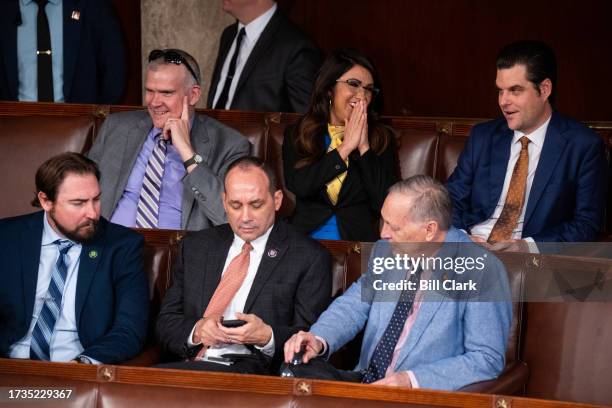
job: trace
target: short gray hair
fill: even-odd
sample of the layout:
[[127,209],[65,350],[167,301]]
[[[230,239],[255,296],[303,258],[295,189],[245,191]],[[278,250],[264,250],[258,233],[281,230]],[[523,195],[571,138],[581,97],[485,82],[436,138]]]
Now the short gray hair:
[[412,200],[409,215],[413,220],[422,222],[430,220],[436,221],[440,229],[446,231],[450,228],[452,221],[452,202],[449,193],[443,184],[431,177],[426,175],[416,175],[400,181],[390,187],[389,193],[397,193],[402,194]]

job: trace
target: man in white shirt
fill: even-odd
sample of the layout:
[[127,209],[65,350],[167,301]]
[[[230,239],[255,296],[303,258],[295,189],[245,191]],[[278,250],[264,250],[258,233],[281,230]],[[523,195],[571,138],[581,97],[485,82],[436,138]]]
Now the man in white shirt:
[[306,111],[317,71],[321,62],[320,52],[299,28],[280,12],[274,0],[225,0],[222,5],[225,11],[237,19],[236,23],[226,28],[221,36],[219,50],[211,82],[207,104],[209,108],[277,112],[295,112],[302,113]]
[[99,170],[94,162],[77,153],[64,153],[50,159],[39,168],[36,175],[36,197],[33,203],[42,207],[43,211],[0,220],[0,258],[3,262],[0,277],[0,356],[5,357],[65,362],[75,360],[84,363],[120,363],[134,356],[140,351],[147,333],[148,303],[148,284],[143,269],[142,251],[143,237],[127,228],[110,223],[100,216]]
[[[277,188],[274,174],[256,157],[244,157],[230,165],[225,178],[223,200],[229,224],[187,234],[182,240],[177,261],[173,269],[173,285],[164,298],[157,323],[157,335],[163,348],[185,361],[160,365],[164,367],[267,374],[274,360],[281,361],[283,343],[294,333],[310,326],[329,303],[331,294],[331,263],[329,253],[317,242],[300,234],[281,221],[275,222],[275,211],[279,209],[282,202],[282,191]],[[228,320],[240,320],[241,327],[226,327]]]
[[498,57],[496,85],[499,93],[498,102],[504,117],[474,127],[447,185],[453,201],[453,225],[469,232],[472,240],[497,249],[526,249],[536,242],[564,242],[591,241],[597,239],[603,220],[608,179],[604,142],[592,131],[579,123],[556,112],[553,108],[556,85],[556,61],[553,51],[544,43],[533,41],[520,41],[503,47]]

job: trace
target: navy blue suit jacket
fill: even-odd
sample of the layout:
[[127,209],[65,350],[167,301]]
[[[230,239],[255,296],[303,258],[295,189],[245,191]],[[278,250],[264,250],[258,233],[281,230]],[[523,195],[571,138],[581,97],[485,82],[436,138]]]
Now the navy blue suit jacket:
[[[63,0],[63,58],[64,62],[63,89],[65,102],[74,103],[88,103],[115,104],[119,102],[124,92],[126,70],[125,53],[120,26],[112,8],[110,0]],[[0,0],[2,11],[0,15],[0,100],[18,100],[17,36],[17,28],[21,21],[18,0]],[[73,11],[81,12],[78,21],[72,18]]]
[[[526,208],[522,237],[531,237],[537,242],[578,242],[596,240],[602,225],[608,180],[608,172],[603,141],[591,130],[579,123],[554,111],[548,128]],[[510,154],[510,146],[514,132],[508,128],[506,119],[500,118],[474,127],[447,185],[454,206],[453,225],[469,231],[471,227],[491,217],[501,194]]]
[[[98,225],[99,229],[91,242],[83,245],[79,265],[76,293],[75,312],[80,342],[84,348],[83,354],[105,363],[118,363],[133,357],[141,350],[147,332],[148,308],[148,284],[143,271],[142,253],[143,237],[127,228],[113,224],[101,218]],[[0,257],[2,264],[0,275],[0,357],[7,357],[10,346],[26,334],[31,323],[34,305],[43,229],[43,211],[36,213],[0,220]]]

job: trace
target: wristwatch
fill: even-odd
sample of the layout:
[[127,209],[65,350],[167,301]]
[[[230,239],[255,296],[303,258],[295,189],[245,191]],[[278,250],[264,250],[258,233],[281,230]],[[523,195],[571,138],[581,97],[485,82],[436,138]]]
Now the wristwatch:
[[75,360],[78,362],[82,364],[92,364],[92,361],[87,357],[83,355],[80,355],[75,358]]
[[203,161],[203,159],[199,154],[195,153],[191,158],[183,162],[185,169],[187,169],[190,165],[195,164],[197,165]]

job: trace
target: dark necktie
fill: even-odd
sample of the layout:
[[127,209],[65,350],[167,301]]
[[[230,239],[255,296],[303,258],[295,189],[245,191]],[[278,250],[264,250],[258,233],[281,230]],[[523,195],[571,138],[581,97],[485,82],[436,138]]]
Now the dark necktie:
[[[394,351],[407,319],[411,311],[417,290],[404,290],[401,294],[393,314],[385,331],[373,353],[368,367],[363,376],[362,383],[371,383],[384,378],[388,367],[392,360]],[[420,267],[409,279],[410,282],[415,282],[417,289],[419,284],[422,269]]]
[[37,321],[32,334],[30,349],[30,358],[38,360],[50,360],[50,344],[55,325],[61,313],[63,293],[66,281],[67,273],[66,256],[73,243],[67,240],[58,240],[54,242],[58,247],[59,255],[52,273],[45,302],[38,317]]
[[502,211],[489,236],[488,241],[491,244],[508,241],[512,238],[512,234],[517,224],[524,205],[524,200],[525,196],[529,162],[528,145],[531,140],[524,136],[519,139],[522,145],[521,152],[513,170],[505,202]]
[[38,96],[38,101],[47,102],[54,102],[52,69],[52,55],[50,37],[49,24],[45,10],[48,0],[34,0],[38,3],[37,24],[37,54]]
[[229,92],[235,73],[237,58],[239,53],[242,40],[245,34],[245,29],[244,27],[237,33],[236,46],[234,52],[231,58],[230,63],[224,85],[223,89],[216,104],[214,108],[217,109],[224,109],[228,99]]

